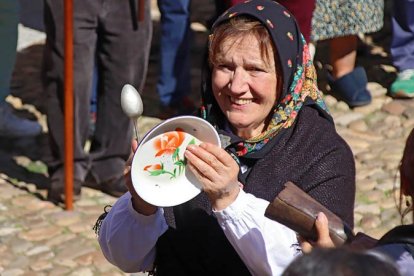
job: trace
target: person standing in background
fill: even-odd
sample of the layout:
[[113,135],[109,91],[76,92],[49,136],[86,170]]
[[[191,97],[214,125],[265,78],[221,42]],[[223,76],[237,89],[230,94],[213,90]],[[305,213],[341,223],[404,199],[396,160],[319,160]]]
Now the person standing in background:
[[367,88],[367,77],[364,67],[355,67],[357,51],[358,34],[364,34],[374,32],[380,30],[383,25],[384,0],[354,0],[350,1],[346,0],[317,0],[312,20],[312,41],[315,42],[323,40],[329,40],[329,52],[330,62],[333,68],[332,72],[328,74],[328,81],[331,87],[331,92],[333,96],[352,107],[367,105],[371,102],[371,96]]
[[158,5],[161,15],[161,30],[160,53],[160,73],[157,85],[157,90],[160,98],[161,106],[161,112],[157,115],[161,119],[166,119],[178,115],[190,114],[194,111],[195,107],[189,96],[191,92],[191,76],[190,71],[191,67],[190,56],[191,37],[190,22],[190,0],[158,0]]
[[[120,102],[121,89],[127,82],[141,90],[146,76],[152,33],[152,25],[149,0],[131,0],[127,1],[109,0],[74,0],[74,148],[74,194],[79,197],[82,184],[98,188],[104,192],[116,196],[122,195],[126,190],[122,171],[130,150],[129,145],[132,138],[132,124],[129,118],[123,113]],[[63,17],[64,0],[44,0],[45,27],[47,36],[44,57],[44,84],[48,99],[47,110],[50,143],[52,157],[47,164],[51,182],[47,199],[54,202],[63,202],[64,176],[63,169],[64,147],[63,111],[64,57]],[[95,60],[98,74],[97,93],[97,112],[95,130],[91,140],[90,152],[84,152],[84,146],[89,136],[89,119],[94,67]],[[140,9],[143,5],[145,9],[143,13]]]
[[0,38],[1,42],[0,47],[0,137],[7,137],[12,138],[36,136],[42,132],[42,128],[38,122],[33,121],[18,117],[14,114],[10,105],[6,102],[6,98],[10,93],[10,83],[13,70],[15,63],[18,34],[19,12],[20,8],[19,1],[15,0],[2,0],[0,3]]
[[392,84],[390,90],[390,96],[398,98],[414,98],[414,0],[393,0],[394,14],[392,20],[393,34],[392,38],[391,51],[393,63],[399,72],[396,80]]

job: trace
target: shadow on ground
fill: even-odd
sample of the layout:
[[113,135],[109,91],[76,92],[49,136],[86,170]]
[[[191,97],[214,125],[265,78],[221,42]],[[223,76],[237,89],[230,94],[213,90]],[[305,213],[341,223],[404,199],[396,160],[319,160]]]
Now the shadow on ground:
[[49,181],[48,180],[44,164],[38,160],[42,159],[42,154],[39,145],[44,137],[41,136],[34,138],[8,139],[4,138],[0,138],[0,173],[7,175],[10,180],[16,183],[22,181],[36,185],[36,189],[47,189]]

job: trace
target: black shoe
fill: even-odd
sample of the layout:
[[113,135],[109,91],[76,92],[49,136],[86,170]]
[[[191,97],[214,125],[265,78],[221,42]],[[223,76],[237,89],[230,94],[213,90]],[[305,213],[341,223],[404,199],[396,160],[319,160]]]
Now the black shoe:
[[[62,179],[57,178],[53,179],[52,177],[51,181],[49,189],[48,188],[47,200],[55,204],[64,203],[65,201],[65,195],[64,180]],[[78,201],[81,197],[81,181],[75,179],[73,185],[73,199],[74,201]]]
[[84,181],[83,186],[86,187],[91,188],[96,190],[100,190],[100,186],[97,182],[95,178],[90,171],[86,176]]
[[125,181],[124,175],[120,175],[122,176],[116,177],[114,178],[104,182],[100,183],[102,192],[103,192],[110,195],[115,197],[119,197],[126,193],[128,190]]

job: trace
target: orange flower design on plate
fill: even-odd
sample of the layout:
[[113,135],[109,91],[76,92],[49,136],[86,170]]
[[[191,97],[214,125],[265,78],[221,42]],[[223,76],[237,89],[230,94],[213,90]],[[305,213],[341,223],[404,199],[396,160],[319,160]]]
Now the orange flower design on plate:
[[154,147],[157,151],[155,155],[157,157],[163,155],[163,154],[172,155],[176,150],[181,145],[185,138],[185,133],[181,131],[173,131],[167,133],[163,135],[158,139],[157,138],[154,142]]
[[143,170],[146,171],[152,172],[153,171],[161,170],[162,168],[161,164],[156,164],[152,165],[149,165],[145,166]]
[[[154,157],[160,160],[159,163],[146,165],[143,170],[148,172],[150,176],[169,175],[171,179],[175,178],[183,173],[186,165],[186,161],[185,158],[180,159],[180,149],[187,135],[181,129],[177,128],[176,131],[167,132],[161,135],[153,141],[153,146],[156,151]],[[194,137],[188,144],[187,146],[196,143]],[[161,161],[161,156],[165,156],[168,157],[167,160]],[[163,163],[166,161],[168,163]]]

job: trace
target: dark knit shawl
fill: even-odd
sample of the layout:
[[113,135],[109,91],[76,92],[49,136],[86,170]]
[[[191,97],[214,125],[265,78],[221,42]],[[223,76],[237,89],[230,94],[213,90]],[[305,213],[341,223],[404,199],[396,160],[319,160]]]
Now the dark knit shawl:
[[[355,189],[355,170],[352,152],[346,143],[336,132],[333,124],[321,115],[319,110],[313,106],[304,106],[301,110],[294,126],[284,132],[261,150],[264,154],[260,159],[255,156],[244,156],[241,162],[252,166],[247,176],[240,175],[239,179],[245,185],[243,190],[260,198],[270,201],[281,191],[286,181],[292,181],[314,198],[336,214],[352,227]],[[157,275],[249,275],[248,271],[226,238],[212,213],[210,204],[205,194],[201,194],[185,204],[171,208],[165,208],[165,216],[170,227],[164,235],[159,238],[157,245]]]

